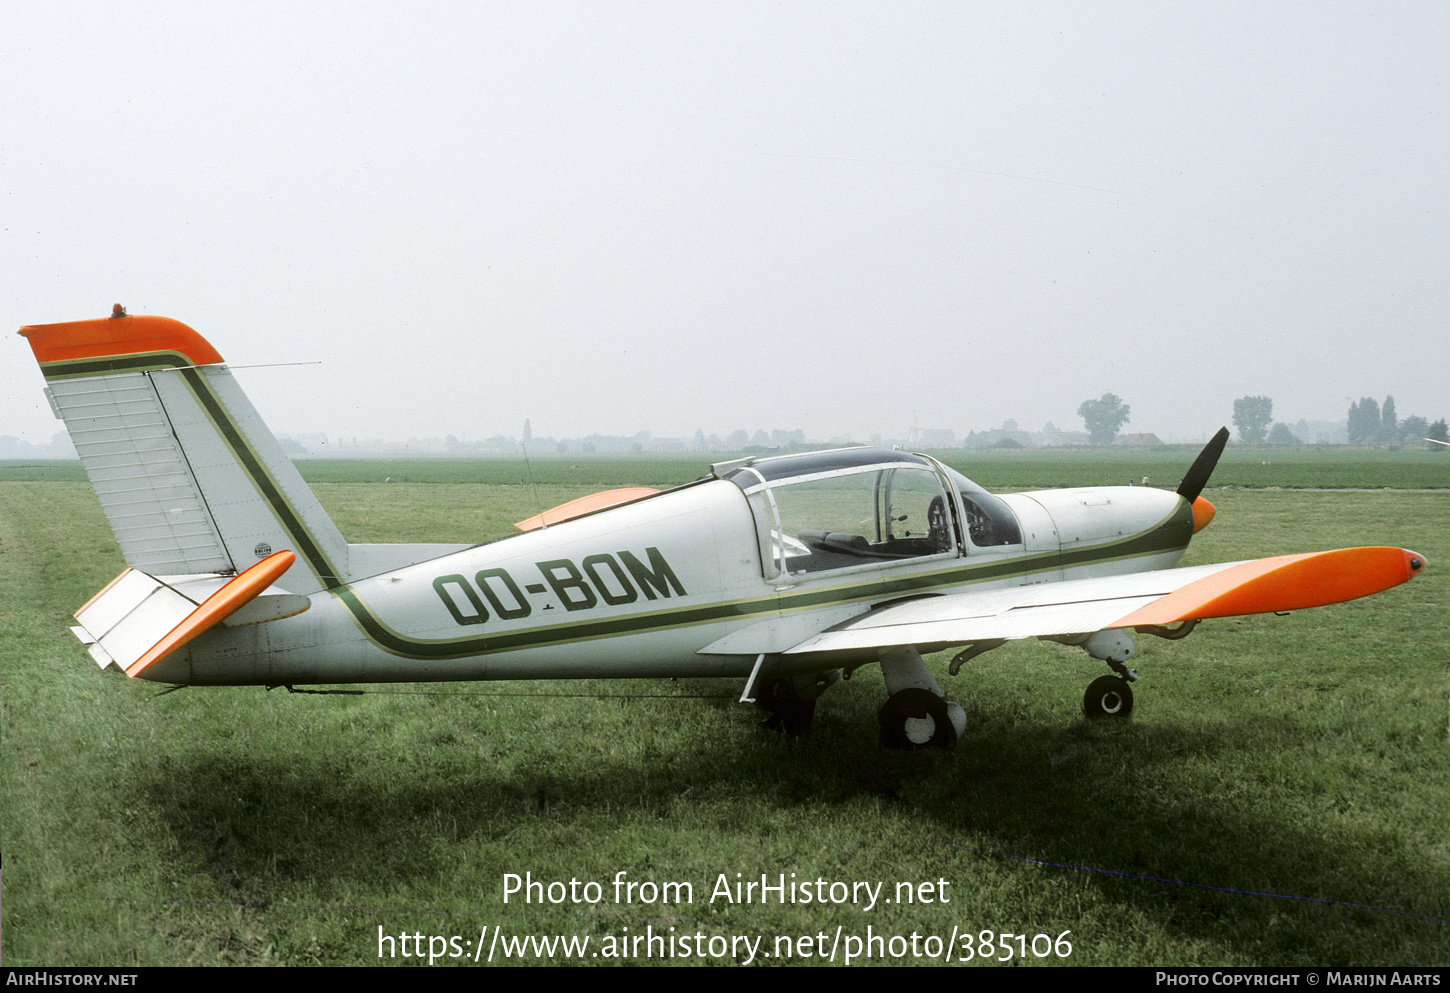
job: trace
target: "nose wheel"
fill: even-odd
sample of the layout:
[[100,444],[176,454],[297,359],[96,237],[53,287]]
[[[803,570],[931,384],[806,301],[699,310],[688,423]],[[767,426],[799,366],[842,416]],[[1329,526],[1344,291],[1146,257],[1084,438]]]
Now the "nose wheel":
[[1133,693],[1127,679],[1114,675],[1098,677],[1089,685],[1084,698],[1084,712],[1087,717],[1108,717],[1127,718],[1133,709]]

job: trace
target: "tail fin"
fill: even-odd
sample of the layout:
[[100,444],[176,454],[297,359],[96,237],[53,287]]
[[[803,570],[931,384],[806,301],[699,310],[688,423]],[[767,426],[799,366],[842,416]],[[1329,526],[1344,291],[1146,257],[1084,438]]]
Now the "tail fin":
[[296,551],[296,561],[275,584],[292,593],[309,594],[345,583],[349,547],[209,343],[194,330],[172,319],[121,314],[109,318],[22,328],[47,381],[47,393],[58,416],[63,419],[129,566],[150,575],[237,574],[284,548]]

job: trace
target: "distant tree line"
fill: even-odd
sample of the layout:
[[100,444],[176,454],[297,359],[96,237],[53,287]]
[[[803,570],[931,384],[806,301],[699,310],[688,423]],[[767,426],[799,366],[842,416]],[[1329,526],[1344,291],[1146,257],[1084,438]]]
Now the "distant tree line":
[[1351,444],[1415,443],[1425,437],[1448,442],[1446,421],[1443,417],[1432,424],[1424,417],[1413,415],[1400,420],[1397,415],[1394,398],[1387,395],[1382,406],[1371,397],[1363,397],[1348,408],[1348,439]]
[[[1399,420],[1393,397],[1388,395],[1382,405],[1367,397],[1350,405],[1347,423],[1347,439],[1350,444],[1413,444],[1424,438],[1446,439],[1447,426],[1444,418],[1432,424],[1424,417],[1412,416]],[[1273,404],[1271,398],[1264,396],[1245,396],[1234,401],[1233,419],[1240,441],[1247,443],[1296,444],[1302,443],[1285,423],[1273,423]]]
[[[1372,398],[1363,398],[1349,408],[1346,440],[1351,444],[1413,444],[1424,438],[1450,442],[1445,418],[1432,423],[1417,415],[1398,419],[1393,396],[1387,396],[1382,406]],[[1233,419],[1240,441],[1245,443],[1298,444],[1304,443],[1287,424],[1273,422],[1273,400],[1266,396],[1245,396],[1233,401]],[[1083,401],[1078,410],[1094,445],[1113,444],[1121,427],[1129,421],[1131,407],[1115,394],[1105,393],[1102,397]],[[1299,425],[1302,431],[1307,422],[1301,421]],[[1442,451],[1441,446],[1428,446]]]
[[1241,443],[1260,443],[1265,441],[1277,445],[1295,445],[1303,443],[1303,439],[1295,435],[1287,424],[1273,421],[1273,400],[1266,396],[1246,396],[1234,401],[1233,418]]

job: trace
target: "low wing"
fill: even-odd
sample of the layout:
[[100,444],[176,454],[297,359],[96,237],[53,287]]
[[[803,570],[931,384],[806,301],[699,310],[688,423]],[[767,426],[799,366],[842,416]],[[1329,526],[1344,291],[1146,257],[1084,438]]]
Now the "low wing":
[[592,494],[570,501],[515,524],[519,530],[528,531],[555,524],[657,493],[656,489],[644,487],[629,487]]
[[1156,626],[1196,619],[1294,610],[1348,601],[1406,582],[1424,568],[1424,557],[1409,550],[1390,547],[1364,547],[988,591],[932,597],[885,605],[825,630],[787,650],[786,655],[908,646],[949,646],[984,641],[1089,633],[1104,629]]

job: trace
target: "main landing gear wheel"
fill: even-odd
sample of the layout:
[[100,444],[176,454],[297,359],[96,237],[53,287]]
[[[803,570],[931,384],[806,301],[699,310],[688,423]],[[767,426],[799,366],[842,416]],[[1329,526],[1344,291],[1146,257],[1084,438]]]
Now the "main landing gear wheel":
[[1110,717],[1127,718],[1133,709],[1133,695],[1129,682],[1120,676],[1108,675],[1095,679],[1087,689],[1084,699],[1084,711],[1086,716],[1090,718],[1106,716]]
[[903,689],[889,697],[878,713],[881,747],[908,750],[932,747],[950,750],[955,747],[959,736],[947,710],[947,701],[925,689],[914,687]]
[[755,690],[757,707],[767,711],[770,716],[763,722],[763,726],[770,730],[783,732],[793,737],[802,737],[808,734],[813,721],[817,699],[803,699],[789,678],[772,678],[759,681]]

